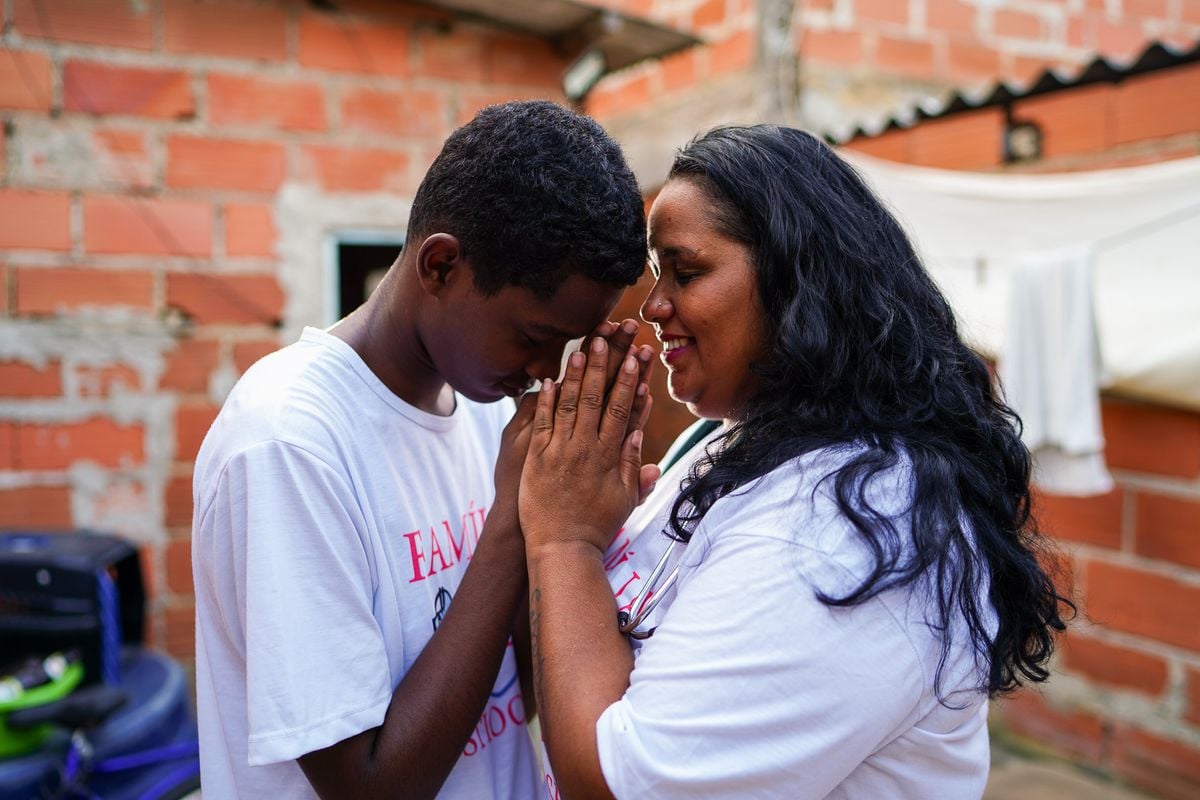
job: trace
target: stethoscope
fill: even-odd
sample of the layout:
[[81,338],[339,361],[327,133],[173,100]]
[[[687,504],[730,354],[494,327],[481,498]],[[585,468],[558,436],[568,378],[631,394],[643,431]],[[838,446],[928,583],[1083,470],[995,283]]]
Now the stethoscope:
[[638,627],[652,612],[676,581],[679,571],[678,564],[667,576],[659,588],[656,583],[664,571],[670,556],[681,542],[674,539],[664,552],[649,576],[633,599],[628,612],[622,610],[618,614],[619,631],[633,639],[644,640],[652,636],[657,627],[638,631]]

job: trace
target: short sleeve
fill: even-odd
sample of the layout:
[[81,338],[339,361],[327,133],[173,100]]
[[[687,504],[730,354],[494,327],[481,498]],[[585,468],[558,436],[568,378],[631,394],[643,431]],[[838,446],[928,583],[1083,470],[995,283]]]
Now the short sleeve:
[[236,602],[235,613],[223,612],[224,625],[241,627],[228,634],[244,637],[248,731],[248,761],[253,766],[291,760],[381,724],[391,696],[388,662],[382,634],[373,614],[373,565],[363,539],[365,523],[355,498],[342,476],[319,458],[295,446],[273,441],[256,445],[234,456],[223,469],[205,524],[215,532],[212,569],[235,569],[239,598],[219,598],[221,606]]
[[826,556],[784,539],[745,532],[754,528],[732,522],[732,528],[716,532],[698,567],[681,576],[677,596],[637,658],[626,695],[603,713],[597,724],[599,755],[605,780],[617,798],[823,798],[907,721],[915,720],[923,682],[920,661],[907,636],[878,599],[850,608],[833,608],[820,603],[813,589],[837,569]]

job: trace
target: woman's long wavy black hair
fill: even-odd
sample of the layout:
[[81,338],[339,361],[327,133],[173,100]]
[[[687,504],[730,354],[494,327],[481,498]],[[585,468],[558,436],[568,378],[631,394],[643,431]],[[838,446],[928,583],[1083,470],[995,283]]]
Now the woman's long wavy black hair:
[[[671,513],[670,534],[686,540],[714,502],[795,457],[819,448],[847,446],[848,460],[829,477],[840,512],[853,524],[873,556],[873,566],[861,584],[843,596],[818,595],[827,606],[850,606],[919,580],[930,589],[935,624],[944,634],[936,680],[938,693],[957,618],[964,619],[971,646],[989,672],[979,687],[993,696],[1047,677],[1055,632],[1065,628],[1060,611],[1072,606],[1038,562],[1045,545],[1030,514],[1030,454],[1019,438],[1019,419],[997,396],[987,364],[961,341],[951,308],[924,268],[900,225],[851,166],[815,137],[796,129],[758,125],[714,129],[679,151],[668,178],[693,181],[708,195],[718,230],[751,249],[771,352],[751,369],[761,378],[755,393],[714,448],[693,468]],[[874,476],[897,466],[911,469],[913,494],[908,512],[912,546],[908,546],[891,519],[868,502],[866,487]],[[978,591],[987,582],[994,619]]]

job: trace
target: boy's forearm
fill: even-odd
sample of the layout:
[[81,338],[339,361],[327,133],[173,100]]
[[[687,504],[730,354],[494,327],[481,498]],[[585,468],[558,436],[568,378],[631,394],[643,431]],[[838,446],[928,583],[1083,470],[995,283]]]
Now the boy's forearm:
[[301,758],[300,764],[317,793],[323,798],[344,797],[422,798],[435,796],[461,755],[493,689],[526,583],[524,552],[517,521],[501,520],[494,514],[488,517],[477,549],[442,622],[396,689],[381,726]]

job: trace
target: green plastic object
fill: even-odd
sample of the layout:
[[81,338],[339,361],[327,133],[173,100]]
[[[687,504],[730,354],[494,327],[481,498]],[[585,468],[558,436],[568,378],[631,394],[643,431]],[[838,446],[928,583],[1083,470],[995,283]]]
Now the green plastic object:
[[11,699],[0,700],[0,759],[22,755],[37,750],[53,729],[48,723],[27,729],[15,730],[8,728],[7,717],[10,712],[42,705],[61,699],[74,690],[81,683],[84,673],[82,661],[75,660],[71,662],[59,677],[48,682],[25,690]]

